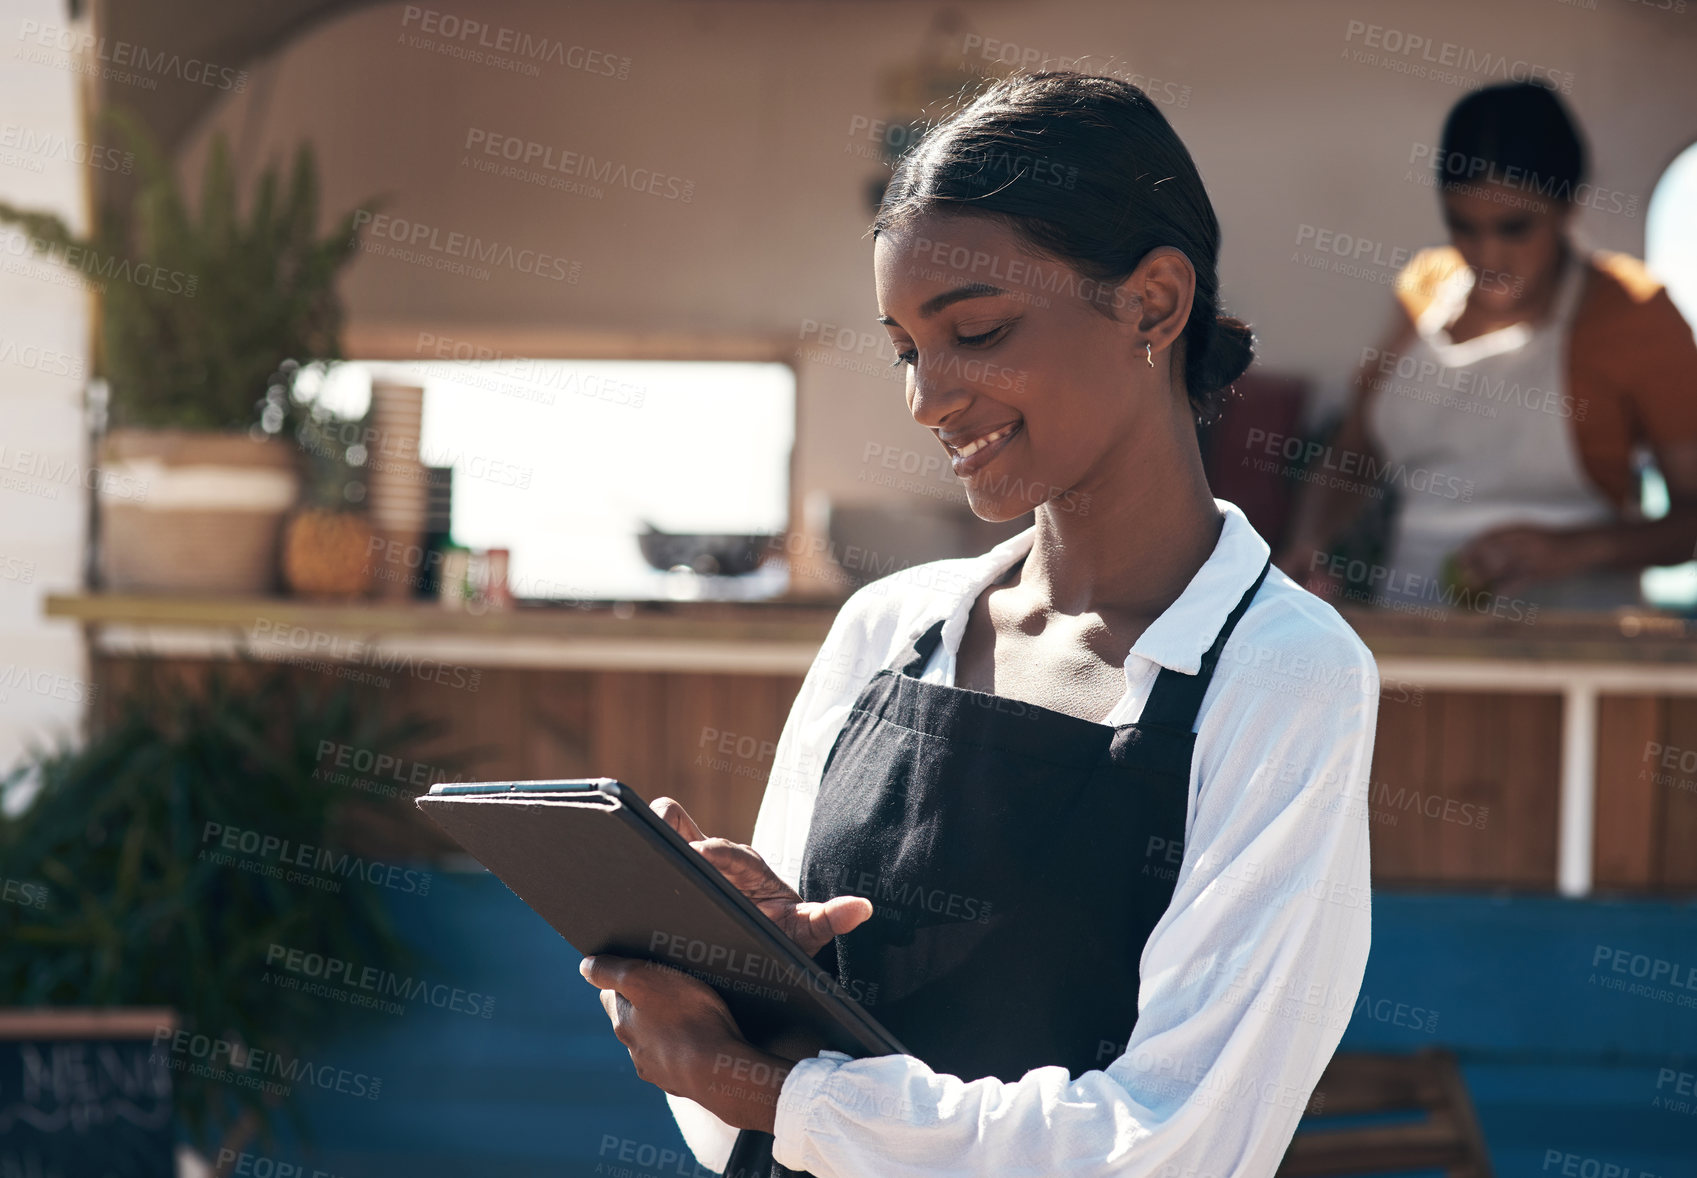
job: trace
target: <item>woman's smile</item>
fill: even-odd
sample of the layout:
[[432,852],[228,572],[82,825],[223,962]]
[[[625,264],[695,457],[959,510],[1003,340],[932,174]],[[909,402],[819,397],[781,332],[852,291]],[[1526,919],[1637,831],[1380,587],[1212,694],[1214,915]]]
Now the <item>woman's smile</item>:
[[966,477],[981,469],[994,459],[1023,428],[1023,421],[1015,421],[996,428],[989,432],[967,437],[966,441],[953,441],[939,433],[939,437],[950,453],[953,471],[957,476]]

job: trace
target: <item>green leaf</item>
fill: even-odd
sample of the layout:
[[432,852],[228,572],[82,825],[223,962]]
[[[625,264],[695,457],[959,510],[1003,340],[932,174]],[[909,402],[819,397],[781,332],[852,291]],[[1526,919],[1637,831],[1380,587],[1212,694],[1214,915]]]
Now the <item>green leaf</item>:
[[341,308],[335,289],[339,274],[358,249],[353,212],[337,218],[327,236],[318,238],[319,184],[313,151],[304,141],[294,152],[284,197],[277,167],[269,163],[255,179],[248,217],[244,218],[229,146],[222,134],[212,138],[200,178],[198,208],[191,214],[170,159],[136,115],[112,106],[100,116],[136,156],[133,196],[127,208],[101,210],[94,232],[79,239],[59,217],[0,203],[0,223],[15,225],[29,236],[37,252],[52,255],[74,247],[88,252],[98,273],[149,273],[151,282],[104,278],[95,371],[110,380],[112,425],[245,431],[254,422],[268,383],[284,362],[340,359]]

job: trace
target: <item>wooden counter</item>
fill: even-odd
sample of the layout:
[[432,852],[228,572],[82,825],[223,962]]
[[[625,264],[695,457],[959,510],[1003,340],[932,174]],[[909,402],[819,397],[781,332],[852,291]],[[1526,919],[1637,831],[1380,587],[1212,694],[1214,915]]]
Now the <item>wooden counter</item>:
[[426,603],[325,603],[283,598],[191,597],[116,594],[48,596],[46,614],[79,621],[92,628],[103,652],[154,653],[188,657],[227,657],[242,648],[259,657],[340,657],[377,663],[407,656],[480,666],[717,671],[725,673],[805,673],[840,603],[813,601],[759,603],[697,602],[600,603],[589,606],[531,607],[479,611],[452,610]]
[[[100,626],[107,633],[179,630],[272,636],[287,628],[363,634],[378,639],[435,637],[488,643],[492,650],[504,641],[525,640],[526,645],[560,639],[575,643],[655,641],[711,649],[744,645],[787,653],[790,645],[818,646],[840,606],[841,599],[778,600],[758,603],[692,601],[588,604],[584,606],[525,607],[477,612],[452,610],[425,603],[323,603],[288,598],[196,597],[128,594],[49,595],[46,614]],[[1346,606],[1339,611],[1382,662],[1386,657],[1680,665],[1697,668],[1697,621],[1648,612],[1610,614],[1547,611],[1530,624],[1461,613],[1441,619]]]
[[[1478,884],[1557,890],[1564,895],[1697,891],[1697,661],[1697,623],[1651,612],[1581,613],[1549,611],[1525,623],[1463,614],[1427,619],[1371,610],[1341,611],[1376,654],[1383,690],[1372,780],[1375,877],[1383,882]],[[1468,805],[1490,811],[1485,826],[1469,826],[1460,815]]]
[[[840,602],[654,603],[464,612],[423,604],[318,604],[295,600],[66,595],[48,598],[47,613],[85,624],[97,680],[121,689],[134,655],[159,654],[191,675],[243,653],[359,684],[386,710],[411,711],[453,726],[455,749],[476,746],[471,776],[497,779],[613,774],[683,799],[708,829],[748,837],[787,710]],[[1460,614],[1439,619],[1347,607],[1342,612],[1379,660],[1382,694],[1370,795],[1375,880],[1386,885],[1654,893],[1697,890],[1697,623],[1656,614],[1543,614],[1530,623]]]

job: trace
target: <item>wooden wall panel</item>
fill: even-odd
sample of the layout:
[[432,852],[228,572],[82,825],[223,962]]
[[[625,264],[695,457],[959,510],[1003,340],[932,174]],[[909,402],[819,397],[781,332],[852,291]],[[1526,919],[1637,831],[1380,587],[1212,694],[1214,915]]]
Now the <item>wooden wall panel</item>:
[[593,757],[594,701],[591,674],[528,669],[511,673],[522,682],[524,704],[529,719],[523,747],[527,778],[599,776]]
[[1600,890],[1643,892],[1655,887],[1660,875],[1659,830],[1664,824],[1664,791],[1657,786],[1645,754],[1661,739],[1665,721],[1663,700],[1647,696],[1604,696],[1599,699],[1596,758],[1595,847],[1593,864],[1594,884]]
[[522,674],[509,671],[494,674],[487,670],[480,675],[475,692],[448,682],[441,683],[409,677],[394,688],[394,704],[423,712],[448,726],[440,742],[456,751],[463,750],[468,762],[461,778],[467,780],[521,780],[532,776],[526,755],[529,718]]
[[[1472,841],[1469,860],[1482,866],[1504,853],[1509,884],[1551,890],[1556,884],[1559,834],[1562,724],[1562,701],[1558,695],[1488,696],[1493,704],[1466,711],[1472,723],[1458,747],[1458,771],[1447,784],[1462,798],[1500,796],[1503,800],[1502,838],[1493,845]],[[1451,827],[1449,845],[1454,850],[1467,832],[1465,828]],[[1445,858],[1438,863],[1440,873],[1454,860]]]
[[1412,793],[1424,792],[1430,771],[1430,753],[1436,746],[1435,710],[1427,706],[1427,698],[1400,700],[1382,695],[1370,777],[1371,861],[1375,882],[1417,878],[1424,860],[1426,834],[1423,823],[1409,820],[1400,807],[1400,801]]
[[[429,780],[517,780],[611,775],[627,781],[649,798],[665,794],[679,798],[708,832],[747,841],[771,770],[776,743],[801,682],[800,676],[671,674],[484,668],[473,691],[458,677],[381,672],[368,681],[348,685],[365,706],[392,723],[413,716],[438,728],[404,748],[378,750],[427,768]],[[107,721],[121,698],[148,682],[150,691],[199,691],[215,668],[239,681],[275,671],[328,689],[341,681],[335,675],[303,666],[246,665],[202,660],[167,660],[156,664],[157,680],[147,680],[137,659],[97,659],[95,724]]]
[[1555,878],[1560,746],[1560,698],[1553,695],[1510,695],[1476,692],[1425,692],[1419,703],[1383,701],[1375,747],[1372,799],[1373,872],[1376,883],[1400,886],[1471,884],[1553,890]]
[[1697,891],[1697,699],[1687,697],[1604,696],[1599,705],[1596,881],[1599,890],[1644,894],[1690,894]]
[[1697,891],[1697,700],[1690,697],[1671,697],[1664,702],[1664,724],[1661,743],[1673,754],[1671,767],[1659,763],[1652,778],[1664,807],[1665,818],[1660,827],[1658,891],[1690,894]]
[[[402,672],[387,672],[387,684],[353,688],[390,720],[409,713],[437,721],[443,731],[413,748],[385,750],[447,771],[455,779],[527,779],[605,775],[627,780],[647,797],[677,796],[709,833],[747,842],[771,771],[775,745],[802,679],[796,676],[676,674],[483,668],[476,691]],[[1403,693],[1382,698],[1369,793],[1374,881],[1381,886],[1554,888],[1559,807],[1560,697],[1461,692]],[[1599,707],[1596,879],[1600,889],[1638,893],[1697,893],[1697,700],[1605,695]],[[100,691],[91,714],[96,725],[142,680],[134,658],[102,656],[94,661]],[[198,691],[215,664],[201,659],[157,662],[166,690]],[[339,680],[320,671],[294,666],[288,673],[329,686]],[[221,671],[239,680],[267,669],[218,662]],[[1672,768],[1644,754],[1654,744],[1674,751]]]
[[[694,674],[669,677],[659,722],[668,742],[667,777],[652,787],[653,792],[664,792],[680,800],[706,835],[747,840],[743,835],[732,832],[730,821],[736,810],[728,795],[758,770],[760,742],[774,740],[760,719],[747,715],[739,703],[757,683],[745,684],[743,692],[720,676]],[[748,750],[743,754],[736,750],[740,742]]]
[[[1563,702],[1560,696],[1550,695],[1514,698],[1514,722],[1499,747],[1506,762],[1519,763],[1523,771],[1513,778],[1513,790],[1519,805],[1516,812],[1521,819],[1516,828],[1505,831],[1505,845],[1518,847],[1517,862],[1525,867],[1527,880],[1554,890],[1558,871],[1560,828],[1560,797],[1562,764]],[[1523,747],[1530,753],[1522,762],[1516,753]]]
[[[680,675],[670,677],[665,724],[673,751],[672,777],[678,796],[707,834],[748,841],[773,765],[777,740],[800,684],[800,678],[733,675]],[[696,800],[694,805],[685,799],[685,793]]]
[[591,705],[591,758],[595,775],[614,777],[630,784],[647,799],[668,792],[658,784],[668,781],[667,735],[663,727],[667,675],[639,672],[600,672],[594,674]]

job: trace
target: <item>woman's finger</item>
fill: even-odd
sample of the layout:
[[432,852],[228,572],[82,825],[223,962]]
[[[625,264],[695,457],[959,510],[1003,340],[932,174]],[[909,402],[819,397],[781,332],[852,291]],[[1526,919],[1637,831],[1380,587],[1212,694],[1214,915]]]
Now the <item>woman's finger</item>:
[[763,860],[758,860],[756,853],[744,845],[721,837],[711,837],[691,841],[697,850],[722,870],[729,866],[742,867],[763,864]]
[[635,1007],[628,998],[614,990],[604,990],[600,992],[601,1004],[608,1015],[615,1038],[629,1049],[635,1049],[637,1034],[634,1023]]
[[760,855],[749,846],[715,836],[691,845],[746,894],[757,899],[780,898],[791,892],[787,884],[780,880]]
[[641,959],[603,953],[587,956],[579,963],[580,974],[592,985],[604,991],[631,990],[637,985],[640,977],[638,972],[646,963]]
[[799,936],[792,937],[811,955],[816,952],[835,936],[845,934],[861,924],[873,914],[873,904],[869,899],[850,896],[840,896],[824,902],[802,902],[795,906]]
[[687,841],[695,842],[707,837],[680,803],[669,797],[663,796],[655,799],[650,808],[658,816],[676,831]]
[[826,922],[833,935],[841,935],[855,928],[871,917],[875,907],[870,899],[856,896],[840,896],[824,902],[821,907],[825,914]]
[[598,992],[598,999],[608,1019],[616,1038],[623,1040],[623,1028],[621,1022],[621,1011],[619,1005],[620,997],[617,992],[611,989],[603,989]]

